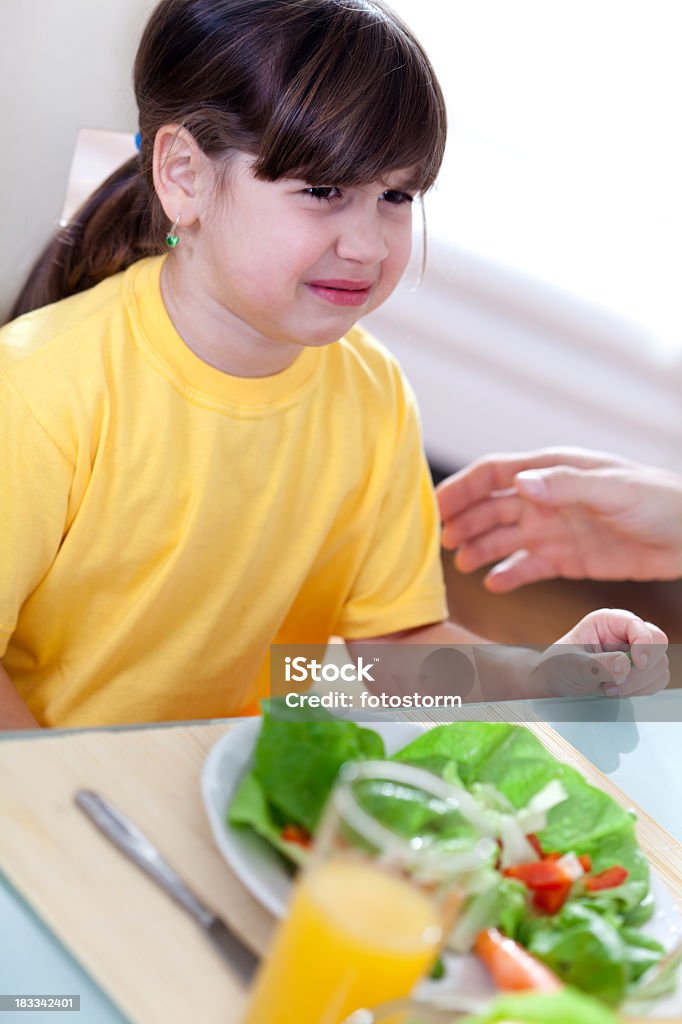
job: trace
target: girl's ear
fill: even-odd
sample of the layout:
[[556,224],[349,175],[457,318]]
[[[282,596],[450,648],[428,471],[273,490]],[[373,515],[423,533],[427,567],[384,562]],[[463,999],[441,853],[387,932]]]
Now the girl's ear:
[[164,211],[172,224],[179,215],[183,229],[197,221],[201,206],[202,194],[206,177],[206,158],[190,132],[180,125],[170,124],[162,127],[156,134],[153,155],[153,171],[154,185]]

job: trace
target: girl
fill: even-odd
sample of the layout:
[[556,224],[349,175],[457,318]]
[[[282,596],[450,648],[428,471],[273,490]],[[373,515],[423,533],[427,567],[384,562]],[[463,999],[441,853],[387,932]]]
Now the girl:
[[[220,717],[253,711],[266,689],[269,644],[325,642],[334,633],[356,642],[372,638],[442,644],[478,639],[446,620],[436,509],[421,445],[415,401],[393,358],[354,324],[390,296],[409,260],[412,200],[433,185],[446,143],[443,98],[429,61],[407,27],[377,0],[162,0],[145,29],[135,65],[141,152],[104,183],[42,255],[15,306],[15,320],[0,333],[1,463],[5,486],[0,534],[0,689],[4,727],[65,726]],[[627,686],[654,690],[665,684],[664,635],[627,613],[601,614],[567,635],[567,642],[655,644],[647,672],[633,669]],[[548,678],[524,674],[540,657],[529,652],[490,678],[490,697],[550,693]],[[589,693],[601,684],[589,674],[578,686]]]

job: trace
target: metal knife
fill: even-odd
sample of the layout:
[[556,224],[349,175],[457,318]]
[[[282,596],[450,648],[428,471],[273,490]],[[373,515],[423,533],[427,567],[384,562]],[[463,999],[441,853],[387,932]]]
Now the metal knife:
[[134,823],[102,796],[93,791],[81,789],[77,791],[74,798],[77,805],[112,842],[158,884],[195,919],[215,948],[246,980],[250,980],[258,964],[258,959],[230,929],[226,922],[201,901],[163,858],[156,848]]

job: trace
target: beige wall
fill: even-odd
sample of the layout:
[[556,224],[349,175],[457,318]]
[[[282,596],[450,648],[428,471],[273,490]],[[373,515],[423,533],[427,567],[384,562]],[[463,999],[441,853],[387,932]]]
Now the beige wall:
[[131,86],[131,70],[138,39],[154,0],[0,0],[0,195],[3,199],[0,256],[0,319],[5,313],[29,266],[56,225],[61,209],[76,136],[79,127],[136,130],[136,109]]

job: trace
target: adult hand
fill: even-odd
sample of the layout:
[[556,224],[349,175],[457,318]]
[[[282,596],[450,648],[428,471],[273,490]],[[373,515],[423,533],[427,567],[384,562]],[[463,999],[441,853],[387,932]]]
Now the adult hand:
[[576,448],[550,448],[532,452],[487,456],[441,483],[437,489],[443,523],[443,546],[458,549],[454,564],[465,573],[497,561],[484,582],[490,591],[505,592],[531,582],[557,577],[620,580],[675,579],[682,576],[682,475],[603,453]]

